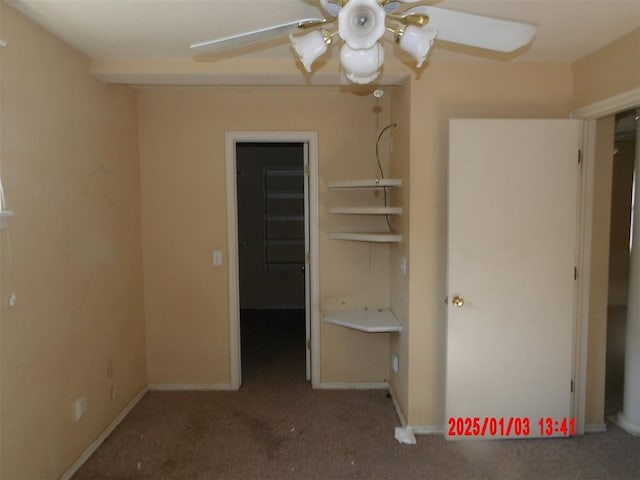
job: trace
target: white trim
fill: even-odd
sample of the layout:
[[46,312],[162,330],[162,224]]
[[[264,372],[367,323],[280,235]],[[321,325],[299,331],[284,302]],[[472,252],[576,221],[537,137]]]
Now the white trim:
[[445,433],[443,427],[431,426],[414,426],[410,427],[415,435],[435,435],[433,434],[442,435]]
[[308,138],[308,149],[309,175],[308,183],[309,193],[309,219],[310,277],[311,289],[310,294],[311,332],[311,384],[314,389],[320,382],[320,292],[319,288],[320,282],[320,260],[319,253],[320,249],[319,234],[319,205],[318,180],[319,176],[318,135],[315,131]]
[[571,113],[571,118],[583,119],[587,120],[600,118],[615,114],[633,107],[640,105],[640,86],[628,91],[578,109]]
[[410,428],[414,435],[422,435],[443,434],[444,432],[443,427],[429,426],[408,426],[406,419],[401,409],[394,390],[390,384],[387,384],[389,393],[391,397],[392,402],[401,425],[404,428]]
[[307,143],[309,150],[309,223],[311,292],[311,384],[315,389],[319,383],[320,373],[319,276],[318,163],[318,132],[225,132],[227,224],[228,287],[229,297],[230,380],[232,389],[237,390],[241,384],[241,356],[240,345],[238,263],[236,169],[236,142],[294,142]]
[[407,427],[407,422],[398,401],[397,402],[397,397],[395,392],[391,385],[389,383],[389,393],[391,397],[397,415],[402,427]]
[[228,286],[228,295],[229,309],[228,313],[229,325],[230,384],[233,390],[239,389],[241,384],[240,358],[241,354],[239,319],[239,300],[237,234],[237,210],[235,144],[235,137],[227,133],[225,137],[226,174],[227,226]]
[[383,390],[388,389],[389,385],[388,382],[353,382],[355,383],[347,382],[342,383],[340,382],[322,382],[313,387],[318,389],[333,390]]
[[583,127],[583,161],[581,174],[579,223],[577,235],[578,239],[577,266],[579,271],[576,298],[576,315],[574,353],[574,382],[573,415],[576,420],[576,433],[580,435],[585,434],[588,344],[589,310],[590,297],[592,226],[595,153],[595,121],[585,121]]
[[605,423],[601,423],[603,424],[586,424],[584,427],[584,432],[585,434],[598,433],[603,433],[607,432],[607,427]]
[[151,384],[147,387],[149,391],[159,391],[157,392],[172,391],[227,391],[234,390],[231,384]]
[[304,290],[305,337],[305,377],[306,381],[311,381],[311,365],[312,361],[311,354],[311,346],[309,342],[311,341],[311,291],[310,287],[311,279],[310,252],[311,252],[310,241],[310,226],[311,222],[308,213],[310,209],[310,183],[311,181],[309,159],[309,143],[304,143],[303,148],[304,174],[303,180],[304,200],[304,241],[305,245]]
[[640,436],[640,425],[636,422],[634,422],[629,418],[622,412],[620,412],[615,416],[610,419],[615,423],[615,424],[626,432],[632,435],[636,436]]
[[640,87],[639,87],[578,109],[571,113],[571,118],[584,119],[583,144],[583,154],[581,204],[581,224],[579,230],[578,275],[578,291],[577,296],[578,320],[576,326],[575,362],[574,377],[575,386],[574,405],[574,417],[576,421],[576,434],[580,435],[586,432],[587,427],[585,423],[588,344],[590,269],[593,204],[593,191],[594,173],[596,120],[640,105]]
[[140,401],[148,391],[148,387],[143,387],[133,398],[105,429],[83,452],[73,464],[61,475],[60,480],[70,480],[84,464],[97,450],[104,441],[109,436],[128,414]]

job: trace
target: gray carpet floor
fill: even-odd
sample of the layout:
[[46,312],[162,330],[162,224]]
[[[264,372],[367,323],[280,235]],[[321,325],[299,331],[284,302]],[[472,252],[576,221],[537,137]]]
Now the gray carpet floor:
[[75,479],[451,479],[640,479],[640,440],[611,425],[607,433],[564,439],[447,442],[441,435],[417,436],[417,446],[401,445],[394,438],[394,428],[399,424],[392,402],[384,391],[313,391],[304,380],[304,327],[293,313],[279,317],[283,329],[270,341],[274,330],[271,318],[248,315],[243,321],[243,386],[238,392],[149,392],[98,450],[76,474]]

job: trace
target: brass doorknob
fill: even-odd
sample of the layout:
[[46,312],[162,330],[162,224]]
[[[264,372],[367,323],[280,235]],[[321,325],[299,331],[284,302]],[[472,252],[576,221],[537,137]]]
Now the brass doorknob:
[[464,298],[459,296],[455,296],[452,300],[453,305],[460,308],[464,306]]

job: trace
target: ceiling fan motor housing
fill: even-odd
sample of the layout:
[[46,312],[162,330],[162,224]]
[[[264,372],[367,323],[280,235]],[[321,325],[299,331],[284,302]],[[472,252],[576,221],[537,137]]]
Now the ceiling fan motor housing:
[[339,17],[339,35],[353,50],[369,49],[373,48],[385,33],[385,9],[374,0],[351,0],[340,10]]

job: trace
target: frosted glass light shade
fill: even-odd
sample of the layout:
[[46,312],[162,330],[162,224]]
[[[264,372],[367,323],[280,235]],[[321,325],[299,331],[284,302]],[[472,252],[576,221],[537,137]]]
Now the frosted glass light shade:
[[383,7],[374,0],[351,0],[340,10],[339,17],[339,36],[353,49],[372,49],[385,33],[385,12]]
[[346,42],[341,49],[340,57],[342,66],[345,71],[346,77],[352,82],[360,84],[367,84],[372,82],[379,76],[381,68],[384,62],[384,48],[378,43],[369,49],[353,49]]
[[321,31],[315,30],[305,35],[294,37],[291,33],[289,38],[296,53],[299,57],[307,72],[311,72],[311,67],[315,60],[325,53],[328,49],[327,40]]
[[409,25],[402,33],[399,43],[401,48],[415,58],[417,64],[417,68],[421,68],[434,42],[438,32],[434,29]]

